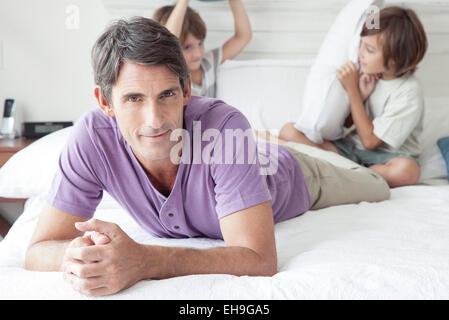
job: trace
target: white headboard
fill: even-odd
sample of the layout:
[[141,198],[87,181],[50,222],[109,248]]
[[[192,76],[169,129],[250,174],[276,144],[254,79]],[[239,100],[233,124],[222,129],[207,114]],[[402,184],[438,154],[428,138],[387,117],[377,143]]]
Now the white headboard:
[[[251,21],[253,30],[253,40],[237,58],[238,60],[259,59],[310,59],[315,56],[328,29],[339,11],[349,0],[316,0],[312,1],[298,0],[245,0],[244,3]],[[406,1],[386,0],[386,5],[405,5],[415,10],[423,22],[429,38],[429,50],[417,74],[423,83],[426,94],[433,96],[449,96],[449,82],[446,77],[449,72],[449,0],[410,0]],[[189,5],[197,10],[205,21],[208,31],[205,46],[210,49],[220,45],[233,34],[233,24],[232,15],[227,1],[217,2],[204,2],[192,0]],[[177,1],[149,0],[102,0],[113,19],[138,15],[152,17],[155,10],[161,6],[174,3]]]

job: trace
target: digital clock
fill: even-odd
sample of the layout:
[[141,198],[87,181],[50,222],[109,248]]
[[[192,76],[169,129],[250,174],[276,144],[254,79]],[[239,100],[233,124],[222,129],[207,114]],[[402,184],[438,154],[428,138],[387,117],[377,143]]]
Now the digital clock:
[[73,122],[23,122],[23,135],[27,138],[39,138],[51,133],[59,130],[73,125]]

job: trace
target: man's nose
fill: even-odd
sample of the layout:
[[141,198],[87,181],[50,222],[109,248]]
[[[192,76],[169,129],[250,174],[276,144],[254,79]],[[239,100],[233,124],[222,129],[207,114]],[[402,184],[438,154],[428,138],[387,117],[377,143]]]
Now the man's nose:
[[157,104],[153,103],[148,103],[144,108],[144,112],[143,114],[146,125],[147,125],[155,129],[159,129],[162,128],[164,121],[164,117],[162,109]]

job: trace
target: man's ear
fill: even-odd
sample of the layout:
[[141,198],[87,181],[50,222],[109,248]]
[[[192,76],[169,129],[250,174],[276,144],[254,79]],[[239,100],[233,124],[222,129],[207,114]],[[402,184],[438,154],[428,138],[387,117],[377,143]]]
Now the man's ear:
[[191,94],[191,77],[189,77],[188,84],[186,88],[184,88],[184,98],[183,102],[184,106],[187,105],[190,100]]
[[94,90],[94,94],[96,98],[100,108],[105,115],[109,117],[114,117],[115,115],[111,105],[108,102],[103,96],[101,88],[98,86],[96,86]]

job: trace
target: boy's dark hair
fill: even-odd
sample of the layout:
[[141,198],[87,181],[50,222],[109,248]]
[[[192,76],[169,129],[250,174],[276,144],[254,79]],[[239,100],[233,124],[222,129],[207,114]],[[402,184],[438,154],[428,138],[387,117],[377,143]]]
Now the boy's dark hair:
[[[380,38],[382,42],[384,62],[385,67],[393,70],[396,76],[400,76],[409,71],[414,72],[418,64],[424,58],[428,45],[426,34],[422,24],[415,12],[411,9],[394,6],[380,10],[379,24],[379,28],[368,29],[365,23],[360,36],[366,36],[380,34]],[[391,60],[395,64],[390,64]]]
[[127,62],[133,62],[138,64],[147,66],[152,65],[165,65],[179,78],[183,93],[187,88],[190,74],[178,39],[167,29],[155,21],[142,17],[134,17],[127,20],[123,19],[113,22],[96,41],[92,49],[91,56],[95,82],[101,89],[103,97],[112,105],[112,87],[116,83],[122,63]]
[[[191,8],[187,7],[179,39],[181,44],[183,45],[188,33],[190,33],[198,39],[203,40],[206,38],[207,31],[206,26],[203,20],[197,12]],[[174,8],[173,4],[168,6],[164,6],[160,8],[154,13],[153,18],[155,20],[163,25],[165,25],[169,17]]]

